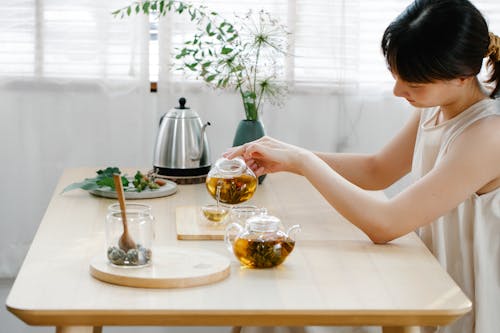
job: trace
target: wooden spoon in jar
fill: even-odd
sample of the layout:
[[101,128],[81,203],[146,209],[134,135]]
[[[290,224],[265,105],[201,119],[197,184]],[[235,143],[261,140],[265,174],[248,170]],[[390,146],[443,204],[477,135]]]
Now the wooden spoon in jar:
[[120,207],[123,226],[123,233],[120,238],[118,242],[118,247],[126,252],[131,249],[135,249],[136,245],[129,233],[128,230],[124,193],[121,177],[119,174],[114,174],[113,177],[119,203]]

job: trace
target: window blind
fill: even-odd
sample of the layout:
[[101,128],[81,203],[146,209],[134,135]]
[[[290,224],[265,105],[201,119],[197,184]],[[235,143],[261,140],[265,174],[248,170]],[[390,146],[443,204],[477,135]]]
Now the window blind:
[[1,0],[0,5],[0,76],[17,76],[26,78],[85,79],[128,79],[136,77],[141,71],[141,67],[147,64],[147,49],[148,35],[147,26],[137,24],[137,20],[146,19],[139,17],[121,20],[113,17],[111,12],[130,3],[122,0],[103,1],[79,0],[66,1],[60,0]]
[[[170,81],[178,82],[187,80],[180,72],[172,71],[171,59],[176,49],[195,32],[195,28],[185,15],[170,14],[167,20],[149,22],[144,15],[115,19],[110,13],[133,2],[126,0],[98,1],[88,0],[1,0],[0,5],[0,76],[36,78],[93,78],[130,79],[148,72],[152,80],[156,81],[159,74]],[[368,85],[390,84],[393,80],[386,68],[380,49],[381,36],[386,27],[411,1],[403,0],[241,0],[237,2],[226,0],[195,0],[193,4],[203,4],[229,18],[236,14],[243,15],[250,9],[255,11],[265,9],[286,24],[292,33],[290,41],[290,53],[294,56],[286,60],[284,79],[297,88],[304,87],[318,87],[335,89]],[[496,0],[478,0],[472,2],[482,11],[490,26],[490,30],[500,36],[500,2]]]

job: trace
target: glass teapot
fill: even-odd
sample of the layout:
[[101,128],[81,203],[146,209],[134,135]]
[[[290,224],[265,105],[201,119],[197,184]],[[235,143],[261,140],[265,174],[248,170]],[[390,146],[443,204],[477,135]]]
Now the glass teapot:
[[206,179],[206,187],[211,196],[219,203],[231,205],[239,204],[248,200],[252,197],[256,190],[258,181],[257,178],[251,169],[247,167],[243,159],[239,158],[235,158],[230,160],[225,158],[219,158],[209,172]]
[[226,228],[224,240],[228,248],[243,265],[252,268],[268,268],[277,266],[281,264],[293,250],[295,245],[295,233],[301,230],[299,225],[294,225],[285,232],[280,229],[280,219],[274,216],[264,214],[260,214],[247,219],[244,227],[237,223],[232,223]]

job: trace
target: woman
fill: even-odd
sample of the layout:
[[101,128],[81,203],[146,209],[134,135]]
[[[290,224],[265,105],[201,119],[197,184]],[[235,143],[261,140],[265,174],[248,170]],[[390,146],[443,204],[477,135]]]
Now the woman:
[[[406,100],[417,109],[409,121],[381,151],[373,155],[316,153],[266,137],[230,150],[224,155],[230,159],[241,155],[257,175],[282,171],[291,172],[305,176],[336,210],[364,232],[374,243],[385,243],[415,230],[440,262],[473,302],[474,311],[439,332],[487,333],[497,332],[500,326],[500,317],[497,312],[500,307],[500,105],[494,98],[499,93],[500,65],[500,38],[489,32],[483,16],[468,0],[416,0],[387,27],[382,39],[382,50],[395,81],[394,94]],[[414,179],[413,184],[391,199],[383,200],[374,198],[366,191],[385,189],[410,171]],[[490,73],[489,83],[494,83],[489,91],[476,79],[486,56]]]

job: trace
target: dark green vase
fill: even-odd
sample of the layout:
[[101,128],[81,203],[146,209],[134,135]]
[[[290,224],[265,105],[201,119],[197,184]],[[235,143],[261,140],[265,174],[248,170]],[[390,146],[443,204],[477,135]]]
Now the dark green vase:
[[[255,140],[265,135],[263,124],[258,120],[245,120],[240,121],[236,130],[235,136],[233,142],[233,147],[241,145]],[[259,176],[259,184],[263,184],[262,183],[265,177],[265,175]]]

